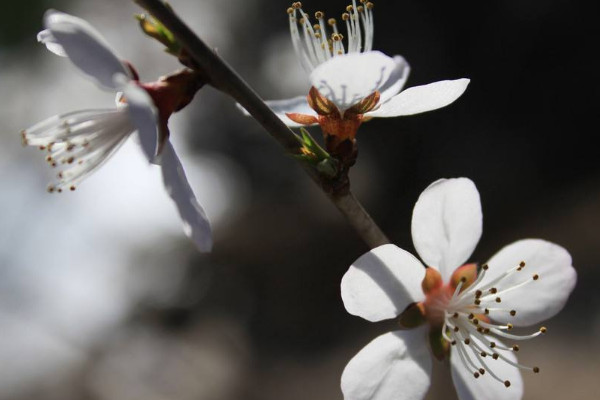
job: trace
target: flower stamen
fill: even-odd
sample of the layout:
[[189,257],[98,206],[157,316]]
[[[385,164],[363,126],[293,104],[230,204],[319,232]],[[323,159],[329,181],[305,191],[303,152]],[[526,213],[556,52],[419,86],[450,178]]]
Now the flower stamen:
[[[425,302],[426,310],[426,316],[433,322],[431,314],[437,315],[442,310],[443,318],[442,336],[444,340],[457,348],[456,352],[465,368],[477,378],[487,372],[497,381],[503,383],[506,387],[510,387],[510,381],[501,379],[488,366],[482,358],[490,356],[495,360],[500,359],[516,368],[535,372],[539,372],[539,368],[526,366],[518,363],[505,356],[502,352],[516,352],[520,351],[520,346],[515,344],[507,345],[495,342],[493,338],[498,337],[519,341],[532,339],[546,332],[546,328],[542,327],[536,332],[526,335],[507,333],[513,329],[513,323],[498,324],[491,322],[488,316],[492,313],[503,313],[515,317],[518,310],[495,307],[489,307],[490,303],[498,303],[502,302],[501,295],[541,279],[537,273],[526,280],[506,287],[502,284],[514,274],[522,271],[526,264],[522,261],[518,265],[486,283],[482,284],[485,276],[489,269],[488,265],[483,265],[476,276],[470,279],[463,276],[459,279],[451,295],[449,291],[452,287],[452,280],[448,285],[428,294],[428,298]],[[466,285],[468,280],[472,280],[464,291],[460,291]],[[467,348],[470,348],[474,356],[472,357]],[[457,269],[456,275],[464,267]]]
[[[347,34],[347,48],[343,42],[344,36],[338,29],[336,18],[325,19],[325,13],[321,11],[315,12],[315,18],[318,23],[313,26],[310,21],[310,16],[303,10],[301,2],[295,2],[286,10],[289,16],[290,32],[294,49],[300,60],[303,67],[309,73],[320,64],[336,56],[352,53],[368,52],[372,50],[373,39],[374,35],[373,3],[360,1],[366,6],[357,6],[356,0],[352,0],[352,4],[347,7],[341,18],[345,22]],[[298,25],[302,25],[302,34],[298,28]],[[328,33],[328,24],[332,34]]]

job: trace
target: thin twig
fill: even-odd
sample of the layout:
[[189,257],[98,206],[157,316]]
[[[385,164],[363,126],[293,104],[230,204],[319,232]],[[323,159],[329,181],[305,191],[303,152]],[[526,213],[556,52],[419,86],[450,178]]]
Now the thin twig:
[[[133,0],[151,14],[170,30],[189,55],[201,69],[208,82],[215,87],[231,96],[253,116],[271,136],[275,139],[291,154],[297,153],[298,143],[294,133],[276,116],[259,96],[234,70],[211,49],[172,11],[160,0]],[[327,183],[315,170],[302,163],[305,170],[344,215],[370,249],[390,242],[385,235],[349,190],[341,193],[333,193],[327,189]]]

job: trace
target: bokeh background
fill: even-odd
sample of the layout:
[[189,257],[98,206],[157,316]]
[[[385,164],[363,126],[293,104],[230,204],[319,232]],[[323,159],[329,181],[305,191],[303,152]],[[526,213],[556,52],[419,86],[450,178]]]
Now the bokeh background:
[[[52,175],[37,150],[20,148],[20,130],[54,114],[114,104],[112,94],[99,91],[67,61],[49,54],[35,39],[45,9],[54,8],[86,18],[104,34],[118,53],[136,66],[145,81],[180,68],[175,61],[139,32],[132,15],[140,10],[129,0],[31,0],[1,3],[0,48],[0,400],[269,400],[342,399],[338,380],[347,361],[370,340],[393,327],[388,323],[372,324],[345,313],[339,294],[339,281],[351,262],[368,250],[325,197],[254,121],[241,116],[230,99],[209,87],[200,92],[192,105],[171,119],[171,132],[191,180],[215,227],[214,253],[199,255],[182,234],[176,212],[163,190],[158,170],[147,165],[135,143],[127,143],[112,160],[73,193],[50,195],[44,190]],[[580,279],[564,311],[547,323],[549,335],[523,345],[519,357],[526,364],[541,366],[541,375],[525,374],[526,399],[592,399],[600,390],[600,316],[599,277],[600,175],[595,118],[598,104],[597,17],[585,0],[514,0],[443,2],[427,0],[376,1],[375,48],[390,54],[403,54],[413,67],[408,86],[463,77],[473,79],[465,96],[448,108],[419,116],[373,121],[362,126],[359,133],[360,158],[352,173],[352,189],[395,244],[411,251],[410,218],[415,199],[428,184],[442,177],[467,176],[476,182],[484,204],[484,234],[472,260],[484,261],[505,244],[524,237],[541,237],[558,243],[570,250]],[[198,33],[266,98],[285,98],[307,92],[308,82],[295,58],[289,37],[285,0],[171,0],[172,5]],[[447,366],[436,362],[434,385],[428,399],[454,399]],[[305,2],[305,9],[339,15],[346,4],[337,0]]]

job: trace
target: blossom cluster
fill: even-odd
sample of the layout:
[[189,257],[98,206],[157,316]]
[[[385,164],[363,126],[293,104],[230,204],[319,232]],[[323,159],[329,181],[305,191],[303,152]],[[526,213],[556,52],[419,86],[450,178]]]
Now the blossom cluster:
[[[538,324],[560,312],[577,282],[570,254],[562,246],[540,239],[523,239],[507,245],[483,264],[468,262],[482,234],[483,221],[480,198],[474,182],[467,178],[439,179],[424,190],[416,202],[412,216],[412,240],[420,259],[392,243],[371,249],[352,264],[341,280],[341,298],[348,313],[370,321],[395,320],[399,329],[377,337],[348,362],[340,381],[345,400],[408,400],[424,398],[431,382],[432,358],[449,361],[452,378],[460,400],[522,399],[524,391],[521,372],[540,373],[540,367],[521,364],[516,357],[522,343],[546,333],[547,328]],[[204,83],[199,72],[189,68],[150,83],[141,82],[134,66],[120,59],[97,31],[84,20],[58,11],[48,11],[44,18],[45,28],[37,37],[52,53],[67,58],[98,87],[116,93],[116,105],[110,109],[82,110],[54,116],[22,131],[23,144],[39,148],[50,166],[57,170],[57,180],[48,187],[49,192],[74,191],[80,182],[101,166],[134,132],[149,163],[160,165],[166,191],[175,203],[184,225],[184,231],[202,252],[212,248],[211,230],[206,214],[197,201],[169,137],[168,120],[171,114],[185,107]],[[297,1],[287,9],[292,46],[312,85],[305,94],[289,99],[265,102],[289,128],[319,125],[323,133],[326,150],[320,156],[347,164],[343,174],[355,162],[357,129],[370,119],[407,116],[435,110],[450,105],[464,94],[470,81],[467,77],[405,88],[411,66],[401,55],[391,57],[374,49],[374,3],[353,0],[341,17],[347,38],[335,19],[327,19],[321,10],[310,16]],[[303,145],[322,150],[307,134]],[[171,53],[180,46],[169,41]]]

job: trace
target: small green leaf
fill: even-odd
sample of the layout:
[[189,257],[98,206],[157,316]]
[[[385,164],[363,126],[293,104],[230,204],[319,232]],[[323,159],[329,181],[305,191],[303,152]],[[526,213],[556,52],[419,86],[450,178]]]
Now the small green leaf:
[[172,32],[165,27],[162,23],[150,15],[142,14],[136,14],[135,17],[138,21],[143,32],[150,37],[151,37],[163,44],[167,48],[166,50],[171,54],[177,56],[180,54],[182,47],[176,39]]
[[328,158],[319,162],[316,166],[316,169],[322,174],[330,178],[333,178],[337,176],[338,172],[338,165],[337,161],[332,158]]

